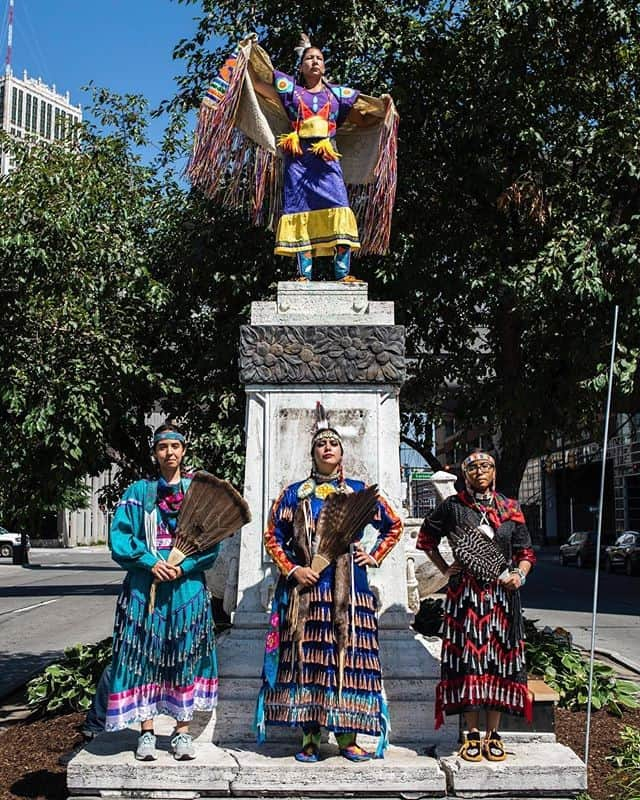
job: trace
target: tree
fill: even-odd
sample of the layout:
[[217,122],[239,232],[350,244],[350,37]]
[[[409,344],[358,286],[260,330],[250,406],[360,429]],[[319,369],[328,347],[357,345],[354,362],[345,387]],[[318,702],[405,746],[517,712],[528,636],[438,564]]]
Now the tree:
[[551,436],[559,430],[568,436],[593,425],[602,404],[613,302],[621,304],[621,342],[617,364],[621,389],[637,399],[640,308],[633,287],[638,274],[638,6],[622,0],[484,0],[450,3],[404,2],[355,4],[336,13],[332,2],[303,2],[290,6],[271,0],[258,5],[247,2],[202,3],[203,15],[195,38],[179,42],[174,54],[186,61],[179,92],[169,107],[194,106],[233,42],[250,29],[257,30],[276,63],[292,70],[292,48],[301,29],[330,52],[333,77],[371,91],[391,90],[401,113],[398,195],[391,252],[387,258],[368,260],[365,269],[373,294],[395,300],[398,317],[407,327],[409,353],[415,368],[402,396],[406,425],[415,428],[416,412],[438,417],[452,407],[462,426],[488,425],[497,439],[503,488],[515,492],[527,459],[546,450]]
[[139,468],[150,460],[144,416],[157,397],[171,395],[177,387],[169,373],[150,367],[155,343],[145,336],[146,319],[157,316],[167,302],[167,291],[150,273],[151,241],[162,198],[147,169],[141,168],[130,148],[140,141],[140,100],[128,97],[118,109],[115,98],[104,93],[105,122],[118,121],[118,134],[100,136],[88,129],[83,132],[80,146],[64,145],[33,146],[4,137],[1,144],[17,159],[17,169],[0,181],[0,271],[2,275],[3,313],[0,319],[0,362],[3,376],[0,391],[0,431],[5,455],[0,464],[0,506],[5,522],[36,532],[43,512],[81,505],[86,499],[83,478],[109,466],[115,455],[124,469]]

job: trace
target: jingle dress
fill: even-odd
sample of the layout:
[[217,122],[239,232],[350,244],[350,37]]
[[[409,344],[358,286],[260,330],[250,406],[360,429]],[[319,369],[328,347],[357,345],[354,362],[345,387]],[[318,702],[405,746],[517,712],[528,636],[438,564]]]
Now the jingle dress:
[[154,717],[159,714],[167,714],[179,721],[190,721],[194,710],[211,710],[217,703],[218,684],[213,619],[204,573],[215,561],[220,545],[204,553],[187,557],[181,564],[183,575],[174,581],[158,583],[154,611],[149,614],[149,595],[153,577],[150,570],[160,558],[166,560],[174,542],[177,518],[184,495],[190,483],[190,477],[183,477],[179,484],[167,484],[162,477],[159,481],[140,480],[127,489],[117,508],[110,531],[112,556],[127,572],[117,604],[114,628],[112,674],[105,726],[106,731],[115,731]]
[[[347,645],[342,698],[338,697],[338,658],[332,618],[335,565],[331,564],[321,571],[319,581],[312,587],[309,612],[304,628],[302,647],[304,655],[303,681],[299,683],[295,644],[291,640],[287,620],[288,605],[296,582],[292,574],[297,562],[293,547],[293,517],[298,505],[305,497],[309,498],[313,523],[317,522],[325,497],[340,487],[338,480],[317,484],[311,479],[287,486],[272,508],[269,525],[264,535],[265,547],[281,573],[273,599],[269,630],[266,639],[262,686],[256,708],[256,727],[259,741],[264,741],[267,724],[298,726],[315,723],[337,733],[359,733],[380,736],[377,755],[382,756],[388,743],[389,717],[383,691],[378,646],[378,630],[375,599],[368,582],[366,568],[353,563],[355,584],[355,628],[356,648]],[[386,500],[380,496],[373,526],[380,532],[370,553],[379,565],[402,535],[402,522]],[[366,487],[361,481],[346,479],[347,490],[360,491]],[[349,621],[350,626],[353,600],[350,604]]]
[[[441,678],[436,690],[435,729],[443,724],[445,716],[483,708],[506,712],[532,720],[532,700],[527,688],[523,618],[519,590],[507,591],[497,580],[481,581],[465,570],[449,578],[444,609]],[[424,521],[415,546],[428,553],[437,549],[440,540],[463,522],[477,527],[485,520],[494,532],[494,542],[504,555],[509,566],[527,560],[533,566],[536,560],[523,514],[517,501],[494,492],[492,504],[487,505],[463,491],[444,500]]]
[[[292,127],[292,133],[281,138],[280,145],[284,152],[284,187],[283,212],[277,228],[275,254],[294,256],[297,252],[310,251],[313,256],[332,256],[337,246],[342,245],[355,249],[360,248],[356,219],[350,207],[341,166],[338,159],[326,161],[319,153],[335,151],[334,145],[336,130],[343,124],[360,93],[347,87],[325,84],[321,91],[314,93],[295,83],[292,77],[274,70],[274,85]],[[290,146],[293,139],[302,152],[295,153],[296,146]],[[320,149],[317,155],[312,149]]]

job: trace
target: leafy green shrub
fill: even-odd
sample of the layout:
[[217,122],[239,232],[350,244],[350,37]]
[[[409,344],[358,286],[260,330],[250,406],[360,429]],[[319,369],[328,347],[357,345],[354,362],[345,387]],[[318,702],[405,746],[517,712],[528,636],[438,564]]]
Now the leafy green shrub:
[[112,639],[110,637],[95,644],[87,645],[78,644],[65,649],[63,659],[59,662],[49,665],[41,674],[30,681],[27,686],[29,707],[40,710],[48,714],[88,710],[102,672],[111,661],[112,647]]
[[[572,644],[568,633],[561,629],[551,630],[550,628],[538,629],[533,621],[525,620],[527,669],[530,674],[541,676],[545,682],[560,694],[560,707],[575,709],[586,707],[588,697],[589,665],[588,659]],[[614,670],[603,664],[595,661],[593,676],[592,707],[597,710],[602,708],[621,717],[623,707],[636,708],[640,706],[637,696],[640,691],[640,684],[616,678]]]
[[626,800],[640,800],[640,730],[631,726],[625,726],[620,733],[621,744],[616,747],[612,755],[607,756],[607,760],[617,768],[615,773],[610,780],[618,789],[617,797]]

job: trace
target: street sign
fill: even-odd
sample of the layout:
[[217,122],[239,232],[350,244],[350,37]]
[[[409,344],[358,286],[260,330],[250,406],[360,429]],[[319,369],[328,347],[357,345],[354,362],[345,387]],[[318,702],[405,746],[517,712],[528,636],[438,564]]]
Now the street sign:
[[413,470],[412,473],[412,480],[416,481],[417,480],[430,480],[433,475],[433,471],[423,470]]

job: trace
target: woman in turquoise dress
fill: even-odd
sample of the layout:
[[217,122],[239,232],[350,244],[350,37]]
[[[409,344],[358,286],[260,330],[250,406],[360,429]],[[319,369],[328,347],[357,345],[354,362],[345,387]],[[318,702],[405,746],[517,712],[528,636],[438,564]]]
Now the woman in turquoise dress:
[[[342,756],[352,761],[362,761],[373,757],[356,743],[357,733],[380,737],[376,757],[382,757],[388,742],[389,718],[383,691],[378,646],[378,629],[375,598],[368,582],[367,570],[378,567],[402,535],[402,522],[388,502],[380,496],[373,524],[379,535],[368,553],[358,541],[354,548],[348,617],[354,635],[345,652],[344,681],[340,686],[338,648],[336,639],[334,598],[345,595],[338,583],[336,565],[334,561],[318,573],[304,563],[295,535],[293,521],[297,510],[303,503],[312,552],[315,540],[315,525],[326,498],[333,492],[351,493],[366,488],[363,482],[344,477],[342,467],[343,448],[339,433],[333,428],[322,428],[313,437],[311,450],[313,465],[310,477],[286,487],[274,505],[268,528],[264,535],[265,547],[281,573],[272,605],[271,624],[266,641],[262,688],[259,695],[256,713],[256,726],[259,742],[265,739],[267,724],[300,727],[303,735],[302,746],[295,758],[304,762],[319,761],[320,726],[334,732]],[[311,596],[301,642],[294,642],[289,617],[296,586],[309,589]]]
[[[141,760],[153,760],[157,757],[153,718],[165,713],[177,721],[170,746],[177,760],[195,758],[195,749],[188,729],[194,710],[210,711],[216,706],[218,685],[213,619],[204,573],[215,561],[219,547],[188,557],[176,568],[165,562],[174,542],[177,520],[182,501],[190,483],[190,477],[180,471],[186,447],[185,437],[174,425],[161,425],[154,434],[153,450],[160,474],[159,480],[139,480],[127,489],[117,508],[110,533],[113,559],[127,572],[117,604],[114,630],[112,674],[105,726],[107,731],[116,731],[138,723],[142,726],[135,757]],[[150,589],[154,579],[157,583],[155,606],[151,613],[149,606]]]

